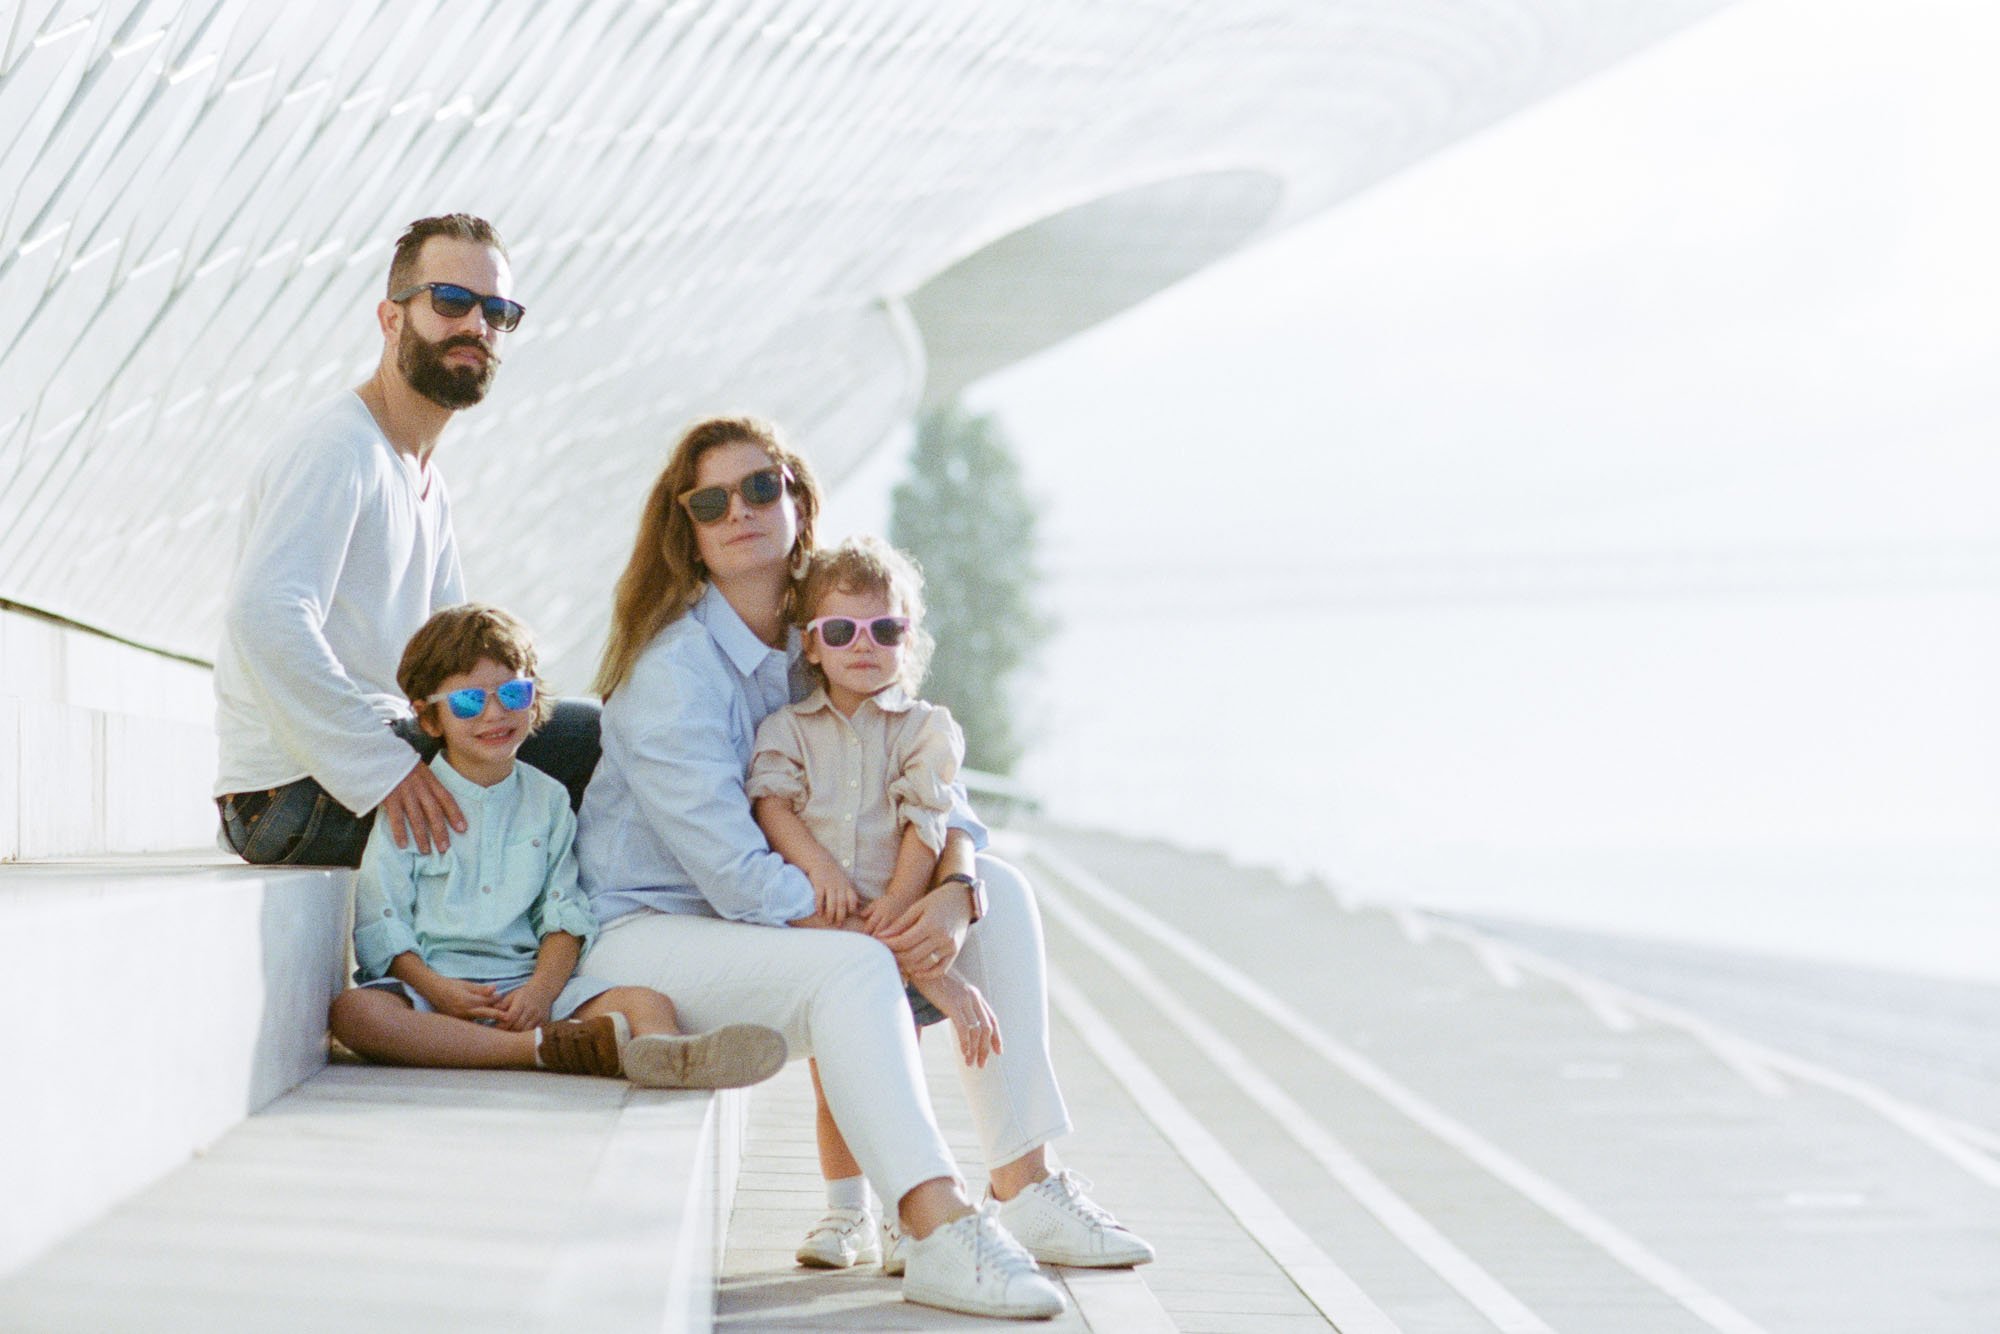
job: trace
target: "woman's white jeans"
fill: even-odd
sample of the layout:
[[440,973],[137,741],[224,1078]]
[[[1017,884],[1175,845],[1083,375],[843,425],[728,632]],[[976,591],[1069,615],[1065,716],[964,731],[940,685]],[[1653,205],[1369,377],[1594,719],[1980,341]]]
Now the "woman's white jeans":
[[[827,1102],[854,1156],[883,1200],[894,1203],[927,1179],[958,1176],[927,1096],[911,1017],[893,957],[881,943],[854,932],[776,928],[683,914],[644,913],[622,919],[603,932],[578,970],[614,983],[650,986],[672,998],[684,1029],[698,1031],[733,1022],[762,1022],[783,1032],[792,1058],[815,1056]],[[1003,861],[980,855],[977,868],[988,888],[988,912],[969,932],[955,968],[985,995],[999,1024],[1004,1049],[982,1068],[960,1067],[989,1168],[1014,1161],[1071,1128],[1049,1055],[1044,948],[1038,911],[1022,875]]]

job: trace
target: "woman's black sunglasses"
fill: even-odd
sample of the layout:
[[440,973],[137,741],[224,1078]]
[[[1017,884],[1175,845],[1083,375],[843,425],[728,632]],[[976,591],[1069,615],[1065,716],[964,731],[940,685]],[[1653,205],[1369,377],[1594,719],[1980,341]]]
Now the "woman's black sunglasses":
[[487,325],[498,332],[510,332],[516,328],[525,313],[525,308],[510,299],[477,293],[456,284],[433,282],[413,286],[390,296],[392,302],[403,302],[428,289],[433,310],[446,319],[458,319],[467,314],[475,304],[480,306]]
[[692,490],[681,495],[679,501],[696,523],[707,525],[721,521],[729,513],[731,493],[740,494],[747,505],[754,508],[766,507],[778,501],[792,480],[788,472],[777,465],[749,473],[732,486],[714,486]]

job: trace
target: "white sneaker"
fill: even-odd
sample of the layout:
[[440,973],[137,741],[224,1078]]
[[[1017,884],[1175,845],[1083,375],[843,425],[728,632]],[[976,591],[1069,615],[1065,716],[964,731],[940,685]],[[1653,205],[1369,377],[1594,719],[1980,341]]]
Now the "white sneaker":
[[904,1275],[907,1261],[906,1246],[908,1239],[896,1222],[886,1218],[881,1222],[880,1245],[884,1275],[888,1277],[900,1277]]
[[1086,1195],[1089,1183],[1066,1169],[1047,1178],[996,1207],[1001,1224],[1040,1262],[1080,1267],[1127,1267],[1150,1262],[1156,1257],[1151,1246],[1119,1223]]
[[1067,1307],[1060,1289],[1039,1271],[1030,1255],[1002,1228],[990,1203],[976,1212],[935,1229],[929,1236],[905,1242],[907,1264],[901,1293],[906,1301],[983,1316],[1046,1320],[1062,1313]]
[[876,1221],[868,1211],[848,1208],[832,1208],[812,1226],[796,1252],[798,1264],[817,1268],[842,1269],[861,1264],[871,1264],[881,1259],[882,1251],[877,1238]]

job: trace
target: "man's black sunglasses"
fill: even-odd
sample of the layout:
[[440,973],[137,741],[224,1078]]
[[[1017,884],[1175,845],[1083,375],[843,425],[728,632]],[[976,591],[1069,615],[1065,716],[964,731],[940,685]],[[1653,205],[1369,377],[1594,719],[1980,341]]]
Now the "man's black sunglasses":
[[456,284],[433,282],[413,286],[390,296],[391,302],[402,302],[428,290],[433,310],[439,315],[448,319],[457,319],[466,315],[477,303],[481,308],[486,324],[496,331],[509,332],[515,329],[525,313],[525,308],[511,300],[497,296],[477,293]]

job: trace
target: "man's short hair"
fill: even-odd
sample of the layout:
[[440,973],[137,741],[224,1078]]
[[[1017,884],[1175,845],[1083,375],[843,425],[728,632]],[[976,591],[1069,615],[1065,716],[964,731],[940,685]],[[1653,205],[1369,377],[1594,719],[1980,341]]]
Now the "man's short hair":
[[530,726],[538,729],[553,712],[554,704],[539,677],[532,633],[525,624],[504,610],[487,604],[465,603],[438,611],[416,632],[407,645],[397,669],[397,683],[416,706],[419,717],[438,705],[420,703],[437,692],[446,678],[471,671],[485,658],[536,682],[536,697]]
[[418,219],[409,225],[396,243],[385,290],[391,295],[415,284],[419,256],[424,244],[431,238],[441,236],[491,247],[507,259],[507,251],[496,230],[484,219],[463,212]]

